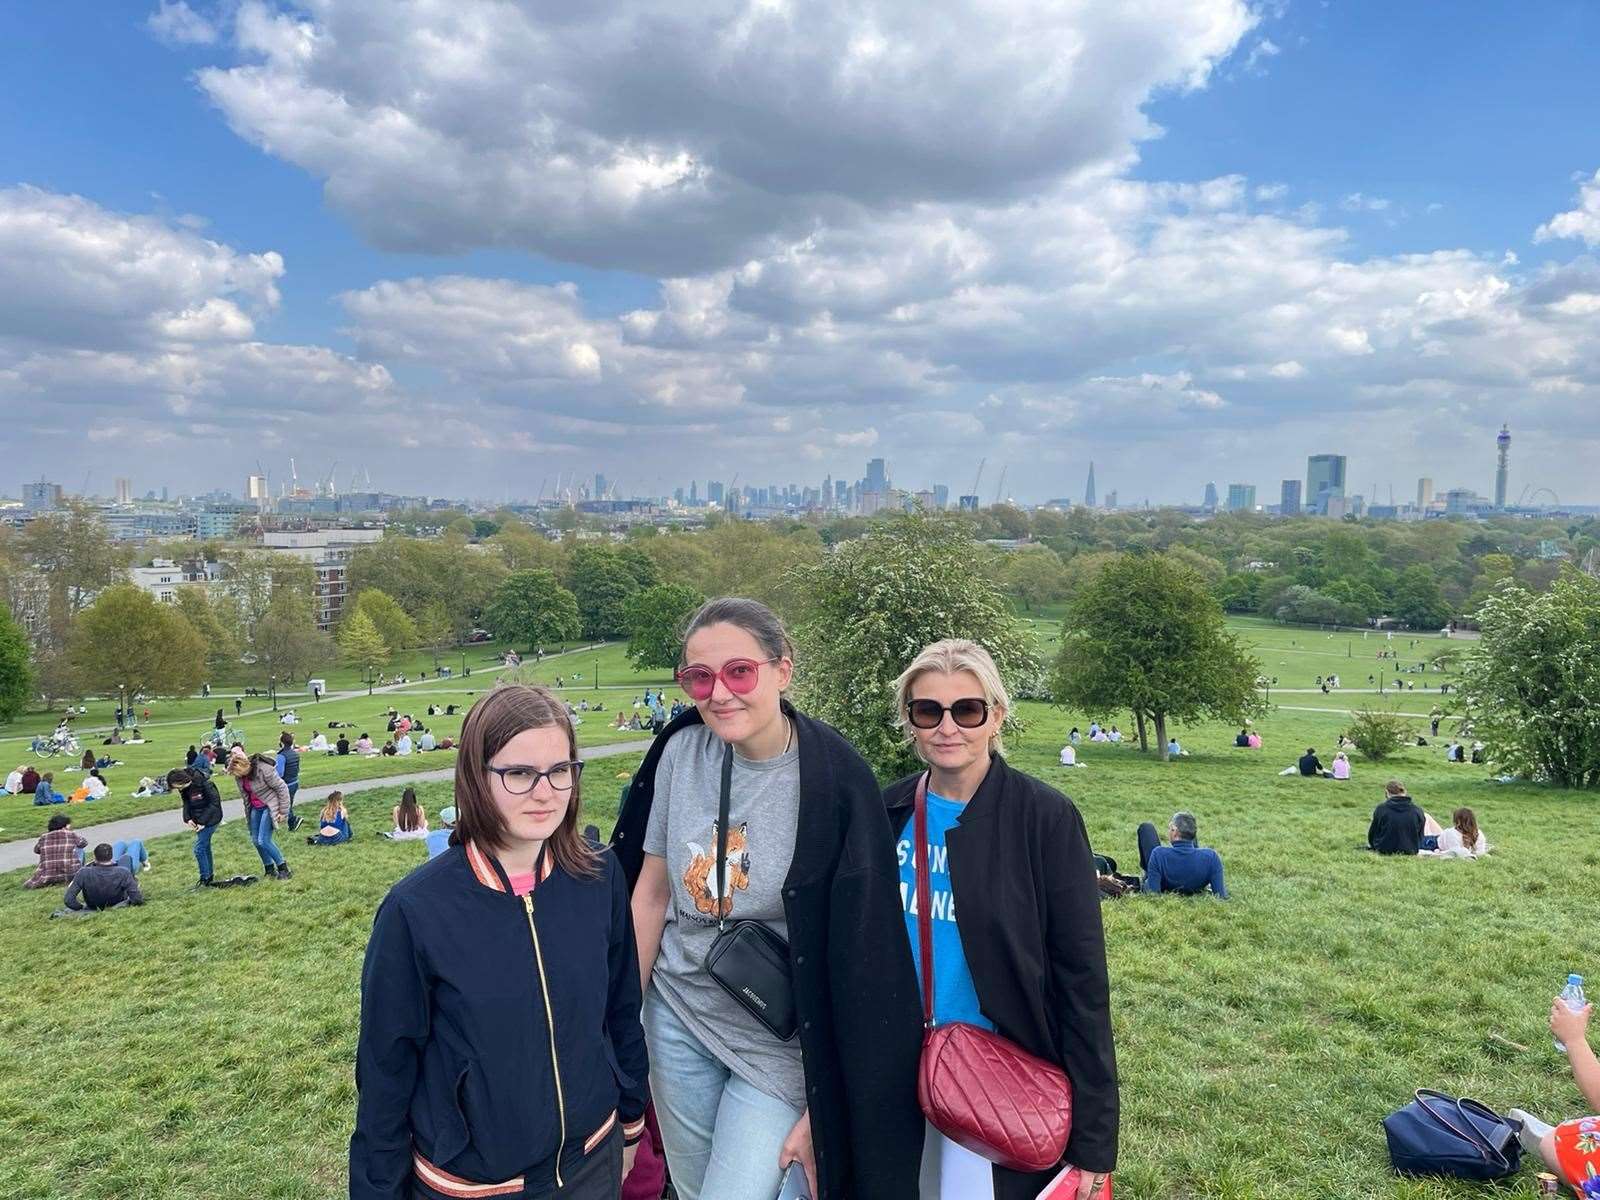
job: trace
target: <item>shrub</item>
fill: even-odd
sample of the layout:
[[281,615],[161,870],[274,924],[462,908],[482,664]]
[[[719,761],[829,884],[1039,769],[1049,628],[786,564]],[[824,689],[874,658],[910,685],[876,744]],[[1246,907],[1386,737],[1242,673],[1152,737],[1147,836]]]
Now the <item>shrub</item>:
[[1347,734],[1365,758],[1374,761],[1380,761],[1397,752],[1411,739],[1407,718],[1395,711],[1366,708],[1355,712]]

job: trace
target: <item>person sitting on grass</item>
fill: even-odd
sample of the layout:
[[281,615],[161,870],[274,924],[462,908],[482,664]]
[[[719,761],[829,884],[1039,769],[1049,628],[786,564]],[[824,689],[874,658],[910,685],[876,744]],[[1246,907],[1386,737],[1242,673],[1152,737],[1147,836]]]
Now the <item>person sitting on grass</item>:
[[1262,739],[1259,733],[1252,730],[1249,735],[1248,742],[1249,748],[1254,749],[1262,749]]
[[81,852],[89,843],[71,829],[71,817],[65,814],[57,814],[50,817],[47,832],[36,841],[33,852],[41,859],[38,868],[23,885],[26,889],[35,889],[67,883],[79,869]]
[[456,824],[456,810],[453,805],[443,807],[438,814],[441,828],[429,832],[425,839],[429,859],[437,857],[448,849]]
[[[1478,825],[1474,811],[1468,807],[1459,807],[1452,814],[1452,826],[1448,829],[1441,829],[1436,836],[1430,837],[1425,827],[1419,853],[1440,857],[1463,858],[1476,858],[1489,853],[1490,846]],[[1432,828],[1439,828],[1429,817],[1428,821]]]
[[373,743],[368,733],[363,732],[357,740],[355,747],[357,753],[363,755],[370,755],[375,752]]
[[138,839],[118,840],[113,844],[113,863],[124,867],[133,873],[150,870],[149,855],[142,840]]
[[394,753],[399,756],[408,756],[413,753],[414,745],[408,732],[401,732],[394,743]]
[[1336,753],[1332,766],[1331,777],[1335,780],[1349,780],[1351,776],[1351,767],[1346,753],[1342,750]]
[[1307,751],[1298,761],[1297,765],[1299,773],[1302,777],[1322,777],[1327,774],[1314,748],[1309,746]]
[[20,793],[22,789],[22,782],[26,768],[24,764],[19,764],[13,771],[8,774],[4,782],[4,786],[0,788],[0,795],[15,795]]
[[34,797],[33,803],[37,806],[46,806],[66,803],[66,796],[54,790],[54,777],[53,772],[45,772],[39,777],[33,793]]
[[417,744],[417,748],[419,752],[431,752],[437,749],[437,741],[432,731],[428,729],[424,729],[419,738]]
[[414,788],[408,786],[404,789],[400,803],[393,810],[394,829],[384,835],[392,840],[425,840],[429,831],[425,809],[418,802]]
[[1214,849],[1198,847],[1196,819],[1192,813],[1180,810],[1169,820],[1168,845],[1163,846],[1153,823],[1145,822],[1138,827],[1137,836],[1141,867],[1144,874],[1143,891],[1150,893],[1174,892],[1185,895],[1200,894],[1208,888],[1221,899],[1228,899],[1221,857]]
[[96,756],[92,749],[85,749],[80,765],[79,769],[83,771],[88,771],[94,769],[96,762]]
[[1110,743],[1117,744],[1123,742],[1123,735],[1117,726],[1113,725],[1107,735],[1107,739]]
[[1187,756],[1188,752],[1182,749],[1179,739],[1174,736],[1169,739],[1167,750],[1169,758],[1176,757]]
[[326,737],[320,730],[316,730],[306,747],[307,752],[329,752],[331,748]]
[[342,791],[336,790],[329,794],[319,816],[319,832],[306,838],[308,845],[335,845],[347,842],[351,839],[352,833]]
[[97,800],[105,795],[108,789],[107,785],[97,769],[91,769],[90,773],[79,787],[68,798],[68,803],[79,803]]
[[[1523,1110],[1512,1107],[1507,1116],[1520,1123],[1519,1139],[1530,1154],[1537,1154],[1547,1170],[1561,1178],[1581,1196],[1588,1198],[1600,1193],[1594,1181],[1600,1180],[1600,1115],[1570,1119],[1553,1126]],[[1577,1086],[1590,1113],[1600,1113],[1600,1063],[1587,1037],[1593,1007],[1591,1003],[1574,1012],[1559,995],[1553,1000],[1549,1020],[1550,1033],[1563,1046]]]
[[1245,728],[1241,728],[1235,738],[1234,745],[1237,748],[1249,748],[1249,731]]
[[339,756],[348,756],[351,751],[351,745],[347,735],[341,732],[335,744],[335,753]]
[[65,910],[51,915],[62,915],[140,905],[145,901],[133,872],[122,862],[114,861],[113,845],[101,843],[94,847],[94,861],[80,868],[73,876],[64,894]]
[[395,742],[391,740],[386,740],[380,752],[382,756],[397,756],[397,748]]
[[1425,815],[1406,792],[1404,785],[1397,780],[1391,779],[1385,786],[1386,799],[1375,808],[1369,827],[1368,844],[1370,849],[1380,854],[1415,856],[1421,848],[1426,821]]

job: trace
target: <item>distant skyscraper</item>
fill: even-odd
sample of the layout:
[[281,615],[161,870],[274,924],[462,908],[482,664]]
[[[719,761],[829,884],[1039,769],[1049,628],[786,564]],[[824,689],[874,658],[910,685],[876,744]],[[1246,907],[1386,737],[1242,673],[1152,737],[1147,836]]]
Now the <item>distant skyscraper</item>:
[[1227,511],[1253,511],[1256,503],[1256,485],[1234,483],[1228,485],[1227,500]]
[[42,476],[40,479],[23,485],[22,497],[25,509],[32,511],[50,510],[60,507],[62,495],[61,485],[46,481]]
[[1322,515],[1327,515],[1328,501],[1331,497],[1345,497],[1346,456],[1333,454],[1322,454],[1308,457],[1307,477],[1304,501],[1307,506]]
[[269,498],[267,476],[258,474],[252,474],[247,477],[247,485],[245,495],[247,501],[259,503],[265,503]]
[[1420,510],[1428,508],[1432,504],[1434,497],[1434,481],[1428,477],[1422,477],[1418,479],[1416,507]]
[[725,492],[724,484],[720,481],[709,481],[707,487],[707,502],[720,505],[724,502]]
[[940,484],[935,484],[932,489],[935,507],[941,511],[948,507],[949,489],[948,485]]
[[1495,488],[1495,508],[1502,511],[1505,507],[1508,475],[1508,458],[1511,439],[1508,426],[1504,424],[1496,439],[1498,454]]
[[606,498],[608,487],[608,482],[602,473],[597,472],[594,477],[594,485],[593,498],[597,500]]
[[1282,481],[1281,488],[1280,511],[1283,516],[1296,516],[1300,514],[1302,509],[1302,482],[1298,479]]
[[1118,507],[1118,491],[1113,489],[1106,495],[1105,506],[1108,509],[1114,509]]
[[881,458],[874,458],[868,461],[865,491],[882,493],[888,491],[889,485],[885,460]]
[[131,482],[128,478],[118,477],[115,481],[116,504],[126,505],[131,503]]
[[978,495],[966,494],[958,497],[958,506],[960,511],[967,512],[976,512],[979,507],[979,499]]
[[1085,506],[1092,508],[1096,506],[1096,490],[1094,464],[1090,461],[1084,499]]
[[1208,482],[1205,487],[1204,498],[1201,506],[1210,511],[1215,511],[1219,503],[1218,491],[1215,482]]

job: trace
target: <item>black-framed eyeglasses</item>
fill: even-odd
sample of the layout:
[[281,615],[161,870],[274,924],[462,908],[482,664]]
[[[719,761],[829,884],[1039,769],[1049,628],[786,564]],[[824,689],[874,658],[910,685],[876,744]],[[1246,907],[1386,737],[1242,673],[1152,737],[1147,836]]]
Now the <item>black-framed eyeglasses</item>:
[[505,767],[486,766],[486,770],[499,776],[507,792],[514,795],[526,794],[536,788],[541,779],[548,779],[553,790],[560,792],[570,791],[578,781],[584,764],[578,759],[555,764],[544,771],[527,765],[516,765]]
[[949,713],[957,726],[970,729],[980,727],[987,722],[989,715],[989,703],[981,698],[960,698],[947,707],[932,699],[916,699],[909,701],[906,706],[910,724],[915,728],[929,730],[937,728],[941,723],[945,714]]

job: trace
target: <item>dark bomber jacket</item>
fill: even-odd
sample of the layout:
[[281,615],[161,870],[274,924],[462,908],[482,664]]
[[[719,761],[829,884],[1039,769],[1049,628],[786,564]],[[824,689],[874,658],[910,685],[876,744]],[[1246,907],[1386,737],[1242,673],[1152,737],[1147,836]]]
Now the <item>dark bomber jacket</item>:
[[534,891],[517,898],[499,862],[473,845],[457,845],[397,882],[379,908],[365,959],[356,1072],[359,1105],[350,1150],[350,1200],[482,1196],[484,1185],[502,1185],[495,1197],[544,1196],[603,1144],[620,1121],[630,1140],[642,1130],[649,1064],[639,1016],[641,993],[627,887],[614,855],[602,851],[598,877],[579,880],[542,858]]

